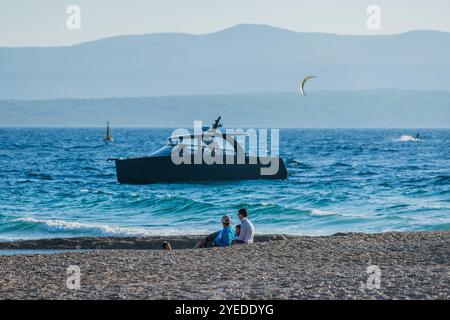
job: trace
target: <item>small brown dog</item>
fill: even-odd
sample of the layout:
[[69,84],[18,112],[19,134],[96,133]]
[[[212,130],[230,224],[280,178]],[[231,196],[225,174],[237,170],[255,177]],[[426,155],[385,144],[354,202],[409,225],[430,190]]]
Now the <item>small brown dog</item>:
[[168,250],[168,251],[172,250],[171,246],[169,242],[164,241],[162,245],[162,249],[164,250]]

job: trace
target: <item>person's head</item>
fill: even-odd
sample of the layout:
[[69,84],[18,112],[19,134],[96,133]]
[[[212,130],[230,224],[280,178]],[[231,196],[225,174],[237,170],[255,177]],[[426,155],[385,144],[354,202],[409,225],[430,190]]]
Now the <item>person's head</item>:
[[162,249],[165,250],[169,251],[172,250],[170,243],[166,241],[164,241],[162,245]]
[[238,224],[235,226],[235,236],[238,236],[240,234],[240,230],[241,226],[242,225]]
[[231,222],[231,219],[229,215],[224,215],[221,220],[222,223],[224,227],[229,226],[230,226]]
[[238,216],[241,221],[243,218],[247,218],[248,214],[246,209],[245,208],[241,208],[238,213]]

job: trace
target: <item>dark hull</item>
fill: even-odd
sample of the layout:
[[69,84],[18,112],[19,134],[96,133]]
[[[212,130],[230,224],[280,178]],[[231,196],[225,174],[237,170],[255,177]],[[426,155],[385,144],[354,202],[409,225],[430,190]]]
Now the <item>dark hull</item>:
[[204,163],[200,164],[183,164],[177,165],[173,163],[170,156],[159,156],[155,157],[147,157],[127,159],[115,159],[117,176],[119,183],[137,184],[147,184],[161,182],[201,181],[226,180],[270,179],[287,179],[287,171],[282,158],[272,158],[272,160],[278,159],[278,171],[272,175],[261,175],[261,168],[271,166],[262,164],[260,160],[263,160],[267,158],[257,158],[257,164],[251,164],[250,160],[247,156],[245,164],[213,164],[209,165]]

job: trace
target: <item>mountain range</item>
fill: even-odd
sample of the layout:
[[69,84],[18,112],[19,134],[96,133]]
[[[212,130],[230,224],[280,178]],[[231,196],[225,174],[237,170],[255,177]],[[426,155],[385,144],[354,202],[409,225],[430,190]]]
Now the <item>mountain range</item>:
[[450,33],[420,30],[394,35],[360,36],[296,32],[264,25],[238,25],[218,32],[202,35],[167,33],[120,36],[64,47],[38,47],[0,48],[0,99],[18,99],[22,100],[68,98],[135,97],[173,95],[208,95],[215,94],[295,92],[304,76],[312,74],[318,77],[309,82],[307,90],[360,90],[392,88],[410,90],[450,90]]

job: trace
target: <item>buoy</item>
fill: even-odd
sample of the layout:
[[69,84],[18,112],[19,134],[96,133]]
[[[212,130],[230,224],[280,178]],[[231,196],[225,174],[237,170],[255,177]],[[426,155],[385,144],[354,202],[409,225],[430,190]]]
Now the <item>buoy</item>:
[[112,138],[110,132],[109,122],[107,122],[106,135],[104,140],[107,142],[112,141],[114,140]]

